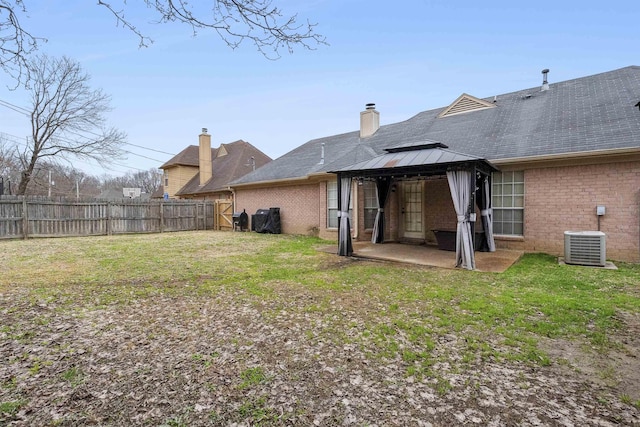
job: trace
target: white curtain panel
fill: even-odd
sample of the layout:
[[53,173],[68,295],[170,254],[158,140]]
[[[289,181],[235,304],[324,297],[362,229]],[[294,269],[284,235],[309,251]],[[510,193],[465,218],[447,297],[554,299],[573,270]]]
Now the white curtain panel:
[[469,270],[475,269],[475,261],[469,216],[467,211],[470,200],[471,192],[471,172],[462,170],[447,171],[447,177],[457,217],[456,250],[456,267],[462,267]]
[[351,256],[353,252],[350,227],[349,209],[351,189],[351,177],[346,178],[342,177],[339,182],[341,192],[341,196],[339,202],[339,210],[338,214],[339,218],[339,240],[338,255],[345,256]]
[[388,198],[391,185],[391,180],[388,178],[378,178],[376,181],[376,185],[378,204],[379,207],[375,218],[371,241],[375,244],[384,242],[384,207]]
[[486,239],[490,252],[495,252],[496,248],[493,234],[492,213],[492,203],[491,184],[490,179],[487,175],[483,180],[484,194],[484,205],[481,210],[481,215]]

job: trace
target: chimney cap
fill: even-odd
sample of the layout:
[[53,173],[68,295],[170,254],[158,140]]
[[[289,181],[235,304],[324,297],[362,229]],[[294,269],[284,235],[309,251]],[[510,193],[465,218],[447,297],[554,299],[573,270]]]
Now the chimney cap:
[[365,109],[367,110],[371,110],[375,109],[375,103],[368,103],[365,105]]
[[202,133],[205,134],[207,133],[208,129],[206,128],[202,128]]

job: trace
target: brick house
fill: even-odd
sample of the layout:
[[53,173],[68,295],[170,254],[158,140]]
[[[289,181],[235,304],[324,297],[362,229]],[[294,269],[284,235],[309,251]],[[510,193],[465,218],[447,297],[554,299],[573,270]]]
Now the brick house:
[[[460,164],[483,164],[490,183],[492,225],[496,247],[562,255],[564,246],[564,232],[568,230],[600,230],[606,234],[607,258],[633,262],[640,262],[640,66],[629,67],[549,85],[545,69],[542,86],[481,99],[464,93],[446,107],[422,112],[403,122],[380,126],[378,111],[370,104],[360,115],[360,130],[312,140],[257,170],[233,182],[236,208],[251,212],[260,208],[279,207],[283,233],[315,234],[328,239],[339,239],[339,186],[336,173],[351,178],[350,222],[351,238],[358,240],[371,240],[378,208],[375,180],[383,176],[389,178],[389,193],[383,209],[384,241],[436,244],[435,230],[455,230],[460,217],[456,212],[446,171]],[[483,211],[471,202],[467,220],[481,217]],[[597,206],[604,207],[604,215],[597,215]],[[473,224],[477,230],[484,228],[479,220]],[[376,160],[388,163],[376,166]]]
[[242,140],[220,145],[216,148],[211,148],[211,136],[204,127],[199,137],[199,146],[190,145],[160,167],[163,171],[163,187],[160,191],[160,198],[164,193],[168,198],[191,199],[232,199],[232,192],[229,186],[230,182],[270,162],[271,158],[249,143]]

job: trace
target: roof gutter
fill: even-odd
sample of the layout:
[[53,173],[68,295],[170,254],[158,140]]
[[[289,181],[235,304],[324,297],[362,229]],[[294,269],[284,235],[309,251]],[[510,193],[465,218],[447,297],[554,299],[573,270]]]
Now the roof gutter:
[[303,176],[304,177],[287,178],[261,181],[257,181],[246,183],[230,184],[230,188],[234,189],[238,188],[257,186],[277,185],[284,184],[292,184],[306,182],[311,181],[315,178],[319,178],[323,177],[327,175],[334,175],[327,172],[322,172],[318,173],[315,173]]
[[520,165],[529,165],[534,166],[547,163],[558,163],[570,161],[583,161],[587,162],[591,160],[595,160],[602,161],[604,157],[610,162],[635,160],[628,155],[640,155],[640,147],[630,147],[626,148],[599,150],[595,150],[583,152],[572,152],[547,155],[519,157],[496,159],[491,159],[490,162],[497,166]]

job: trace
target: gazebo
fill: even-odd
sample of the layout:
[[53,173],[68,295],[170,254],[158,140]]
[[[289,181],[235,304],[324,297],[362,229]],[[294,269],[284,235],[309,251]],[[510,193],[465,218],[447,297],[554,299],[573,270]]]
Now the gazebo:
[[394,180],[415,177],[425,177],[446,175],[457,217],[456,238],[456,266],[471,270],[475,269],[474,244],[475,234],[473,229],[476,219],[476,203],[480,210],[487,247],[490,252],[496,251],[492,228],[491,192],[491,173],[498,170],[488,160],[448,150],[447,146],[439,142],[425,141],[386,149],[385,154],[333,171],[337,175],[339,232],[338,256],[351,256],[353,252],[349,211],[351,192],[351,183],[353,179],[365,179],[375,181],[379,208],[375,220],[372,236],[372,243],[380,244],[384,242],[384,226],[385,220],[384,209]]

